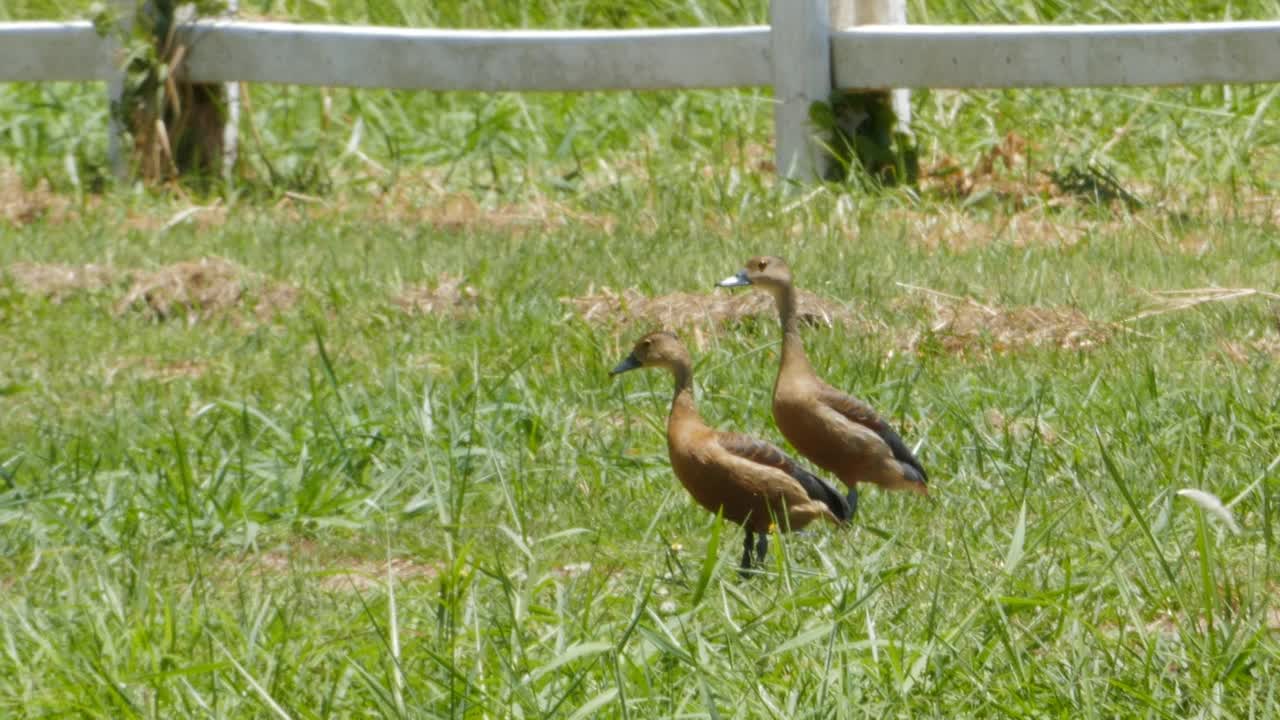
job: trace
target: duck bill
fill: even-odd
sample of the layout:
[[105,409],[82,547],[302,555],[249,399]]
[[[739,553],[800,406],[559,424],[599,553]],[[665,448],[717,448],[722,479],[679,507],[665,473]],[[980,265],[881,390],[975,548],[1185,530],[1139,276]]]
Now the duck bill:
[[613,368],[609,374],[611,377],[642,367],[640,362],[633,353]]
[[728,288],[750,286],[752,283],[747,274],[745,269],[732,276],[728,277],[717,283],[717,287],[724,287]]

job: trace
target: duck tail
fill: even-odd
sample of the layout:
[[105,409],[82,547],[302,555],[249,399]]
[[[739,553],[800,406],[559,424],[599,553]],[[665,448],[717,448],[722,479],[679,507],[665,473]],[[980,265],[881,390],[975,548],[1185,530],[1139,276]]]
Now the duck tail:
[[852,504],[830,483],[806,471],[807,477],[802,482],[811,497],[827,506],[840,524],[846,523],[852,518],[853,509],[856,505],[856,494],[854,495]]

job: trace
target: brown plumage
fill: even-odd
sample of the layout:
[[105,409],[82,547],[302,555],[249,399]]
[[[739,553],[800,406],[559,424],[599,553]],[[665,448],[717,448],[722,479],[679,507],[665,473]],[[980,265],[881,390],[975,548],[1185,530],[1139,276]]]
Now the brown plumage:
[[[775,523],[784,530],[799,530],[819,518],[840,525],[851,515],[847,502],[834,487],[812,474],[771,444],[745,435],[718,431],[706,425],[698,414],[693,397],[691,359],[684,345],[672,333],[654,332],[638,340],[631,354],[611,371],[611,376],[646,366],[666,369],[674,376],[675,388],[667,429],[669,455],[674,473],[695,501],[711,512],[723,512],[724,517],[742,526],[746,532],[742,565],[744,571],[765,557],[769,529]],[[753,535],[759,535],[753,562]]]
[[777,257],[753,257],[739,273],[720,282],[721,287],[756,286],[772,294],[778,308],[783,334],[782,356],[773,394],[772,411],[780,431],[799,452],[820,467],[834,474],[849,488],[849,503],[856,511],[858,482],[868,482],[889,490],[907,490],[928,496],[927,473],[899,435],[866,403],[831,387],[816,375],[806,356],[798,330],[795,295],[791,272],[785,261]]

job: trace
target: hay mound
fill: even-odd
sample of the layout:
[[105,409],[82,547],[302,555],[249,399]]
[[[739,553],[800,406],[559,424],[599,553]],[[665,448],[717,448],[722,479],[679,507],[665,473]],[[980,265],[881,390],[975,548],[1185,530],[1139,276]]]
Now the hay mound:
[[[672,329],[690,329],[694,331],[696,343],[701,346],[701,333],[718,331],[749,319],[774,317],[776,312],[772,298],[761,292],[695,294],[680,292],[650,297],[633,288],[618,292],[603,286],[597,292],[593,288],[587,295],[561,300],[571,305],[584,321],[596,324],[613,324],[618,327],[637,325],[655,326]],[[797,290],[797,313],[801,321],[811,325],[852,327],[864,324],[859,317],[845,306],[804,290]]]
[[[186,317],[189,324],[227,314],[243,306],[251,305],[260,320],[267,320],[297,303],[298,290],[287,284],[264,280],[225,259],[208,256],[196,261],[181,262],[152,272],[137,271],[130,290],[115,304],[117,316],[135,308],[154,320],[164,321],[179,316]],[[246,292],[250,284],[258,285],[261,289],[255,304]]]
[[83,291],[88,292],[100,290],[112,284],[116,278],[116,273],[112,268],[92,264],[80,266],[73,266],[61,264],[45,264],[20,262],[9,265],[5,270],[21,291],[27,294],[42,296],[55,303],[60,303],[74,293]]
[[436,280],[434,288],[424,285],[409,286],[392,299],[393,303],[408,315],[443,315],[456,318],[469,314],[476,309],[480,301],[479,291],[472,286],[464,283],[463,279],[447,273],[441,273]]
[[913,333],[903,344],[905,351],[916,352],[930,345],[952,354],[989,351],[999,353],[1028,348],[1052,347],[1067,350],[1086,350],[1099,346],[1111,336],[1114,327],[1107,323],[1095,322],[1075,308],[1026,306],[1010,308],[993,307],[969,298],[957,297],[920,288],[909,288],[926,293],[925,306],[932,318],[926,331]]

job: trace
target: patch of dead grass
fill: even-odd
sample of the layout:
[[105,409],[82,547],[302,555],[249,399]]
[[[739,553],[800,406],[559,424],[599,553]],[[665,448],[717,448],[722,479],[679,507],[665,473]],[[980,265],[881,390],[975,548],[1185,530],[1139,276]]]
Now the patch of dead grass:
[[107,266],[91,264],[76,266],[61,264],[50,264],[18,262],[5,267],[5,272],[23,293],[43,297],[57,304],[76,293],[102,290],[115,282],[120,275],[112,268]]
[[1219,349],[1221,354],[1230,360],[1242,365],[1249,365],[1254,357],[1259,356],[1267,357],[1274,361],[1280,361],[1280,335],[1268,334],[1249,340],[1220,340]]
[[615,216],[579,210],[542,193],[516,202],[487,203],[468,193],[449,191],[442,179],[431,173],[424,173],[389,186],[377,186],[367,198],[343,197],[308,205],[308,210],[312,215],[343,214],[356,200],[360,200],[357,212],[362,218],[381,223],[390,222],[428,226],[445,231],[494,230],[517,234],[525,230],[542,231],[564,227],[573,224],[596,228],[611,234],[619,224]]
[[1009,131],[1001,142],[979,155],[975,163],[967,164],[947,155],[922,169],[919,184],[922,193],[952,199],[969,199],[979,195],[990,195],[1000,200],[1024,203],[1031,198],[1050,198],[1055,192],[1054,183],[1048,176],[1033,169],[1031,157],[1040,148],[1015,132]]
[[197,379],[203,376],[209,368],[209,363],[189,359],[164,362],[149,356],[144,357],[126,358],[105,368],[104,385],[111,385],[117,374],[123,371],[138,374],[144,379],[166,383],[182,379]]
[[1056,443],[1058,436],[1053,427],[1047,422],[1041,418],[1008,416],[996,408],[988,408],[984,414],[984,418],[989,427],[996,432],[1008,432],[1015,440],[1026,441],[1035,435],[1048,444]]
[[448,273],[441,273],[434,282],[434,287],[426,284],[406,287],[392,298],[392,302],[404,312],[413,316],[439,315],[456,318],[463,317],[475,312],[481,300],[479,292],[475,287],[465,283],[463,279]]
[[[707,335],[721,332],[746,320],[774,316],[776,312],[772,298],[761,292],[727,293],[691,293],[679,292],[651,297],[631,287],[620,292],[607,287],[591,288],[586,295],[560,300],[572,307],[585,322],[600,325],[611,325],[619,331],[639,326],[691,330],[693,345],[704,348]],[[846,306],[805,290],[797,290],[797,313],[804,323],[829,327],[869,328],[872,324]]]
[[1075,246],[1092,233],[1121,231],[1125,225],[1117,221],[1100,222],[1096,221],[1066,220],[1049,216],[1038,210],[1020,212],[984,219],[962,208],[947,206],[936,206],[924,212],[911,209],[899,209],[889,212],[888,216],[900,222],[909,229],[908,239],[932,250],[942,248],[957,252],[985,247],[996,242],[1008,242],[1017,248],[1045,244],[1067,247]]
[[952,354],[968,354],[989,352],[1002,353],[1021,349],[1046,347],[1078,351],[1092,349],[1107,341],[1115,330],[1115,325],[1092,320],[1076,308],[1023,306],[1010,308],[987,305],[970,298],[951,295],[924,288],[902,285],[914,293],[907,299],[907,303],[921,303],[931,318],[925,330],[914,332],[901,339],[900,346],[906,352],[918,352],[933,348]]
[[[116,315],[137,311],[154,320],[161,321],[184,316],[189,324],[221,316],[229,316],[234,310],[250,308],[258,318],[264,322],[294,306],[300,296],[296,287],[276,281],[268,281],[223,258],[207,257],[197,260],[177,263],[152,271],[135,271],[131,287],[115,306]],[[255,286],[261,290],[255,297],[248,293],[250,286]]]
[[207,363],[194,360],[182,360],[164,363],[159,362],[150,357],[145,357],[142,362],[144,377],[165,382],[181,379],[198,379],[204,375],[208,367]]
[[319,589],[330,592],[364,592],[386,587],[388,572],[399,581],[432,578],[438,575],[441,569],[438,564],[422,563],[403,558],[392,558],[389,563],[385,560],[346,558],[327,558],[321,562],[320,553],[308,544],[304,545],[292,555],[275,550],[245,557],[242,562],[248,565],[247,571],[254,576],[274,575],[285,576],[295,573],[301,573],[317,578]]
[[29,187],[16,172],[9,170],[0,171],[0,220],[15,227],[21,227],[45,220],[63,221],[76,215],[73,199],[67,195],[55,192],[46,179],[42,178]]

